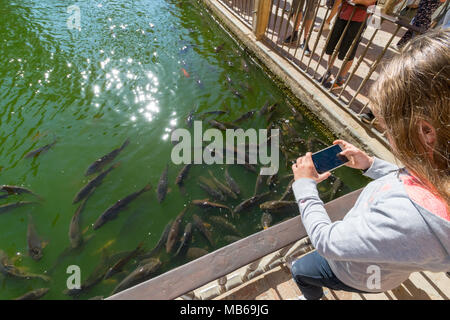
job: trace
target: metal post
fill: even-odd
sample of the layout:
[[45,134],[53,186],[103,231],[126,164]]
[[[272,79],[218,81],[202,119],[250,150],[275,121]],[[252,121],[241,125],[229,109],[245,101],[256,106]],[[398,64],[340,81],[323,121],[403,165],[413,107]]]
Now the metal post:
[[391,43],[394,38],[398,32],[401,26],[397,24],[397,27],[395,31],[390,38],[388,42],[383,50],[374,62],[371,67],[368,73],[364,79],[361,83],[348,105],[350,107],[365,84],[373,73],[379,62],[384,55]]
[[[301,1],[298,6],[294,17],[294,23],[293,21],[294,27],[293,25],[293,30],[292,35],[294,31],[295,33],[295,27],[298,21],[300,12],[302,12],[302,8],[305,0],[301,0]],[[287,21],[285,33],[282,39],[283,42],[282,43],[281,49],[283,49],[285,45],[284,42],[287,32],[289,28],[290,23],[290,19],[292,18],[291,12],[292,14],[292,8],[291,6],[290,11],[291,11],[288,16],[288,21]],[[300,36],[303,27],[303,23],[299,30]],[[298,44],[300,37],[298,37],[298,38],[295,45],[298,46]],[[292,43],[292,37],[291,40],[289,44],[290,46]],[[301,20],[304,22],[304,19]],[[289,53],[289,48],[288,51]]]
[[286,6],[287,2],[287,0],[285,0],[284,3],[283,9],[282,9],[280,22],[279,27],[277,33],[277,38],[278,36],[277,43],[278,43],[280,39],[281,35],[281,31],[285,15]]
[[[302,53],[302,55],[300,59],[300,61],[302,61],[305,53],[305,50],[308,46],[309,41],[314,28],[314,23],[317,16],[320,5],[320,3],[317,3],[317,4],[314,16],[311,27],[309,33],[306,37],[305,42],[305,47]],[[319,39],[320,34],[318,34],[317,36]],[[310,2],[311,6],[312,4],[314,2]],[[311,53],[311,58],[313,54],[314,53]],[[322,23],[323,24],[325,20],[325,18]],[[327,12],[325,15],[326,16]],[[294,55],[295,57],[295,54]]]
[[339,99],[351,80],[354,75],[359,67],[362,61],[367,53],[368,50],[373,41],[373,40],[379,29],[375,29],[375,30],[370,39],[363,52],[359,58],[355,66],[354,66],[350,75],[346,80],[346,81],[343,86],[343,87],[338,96],[338,100]]
[[[327,37],[325,45],[322,50],[320,57],[313,74],[312,77],[314,78],[317,72],[318,68],[319,67],[324,54],[325,54],[325,50],[330,40],[332,34],[336,26],[336,22],[335,22],[332,27]],[[338,13],[337,12],[337,17],[339,17],[343,7],[341,4],[341,6]]]
[[[273,42],[273,38],[275,33],[276,24],[278,19],[276,18],[278,18],[279,6],[281,0],[277,0],[277,5],[275,13],[275,17],[272,31],[272,35],[271,39]],[[259,0],[255,0],[257,1]],[[286,5],[286,2],[285,3]]]
[[[325,22],[329,15],[330,10],[327,6],[327,10],[324,16],[324,18],[320,26],[319,32],[318,32],[315,43],[314,44],[313,49],[310,56],[306,70],[306,73],[308,70],[313,57],[323,31],[323,29]],[[317,12],[316,15],[317,17]]]
[[[356,7],[353,8],[353,9],[350,17],[346,24],[346,25],[334,50],[332,55],[329,60],[330,61],[328,62],[333,61],[333,66],[335,61],[337,55],[338,55],[339,50],[345,35],[351,22],[353,17],[356,10]],[[332,66],[327,66],[327,68],[326,73],[330,71],[331,71]]]

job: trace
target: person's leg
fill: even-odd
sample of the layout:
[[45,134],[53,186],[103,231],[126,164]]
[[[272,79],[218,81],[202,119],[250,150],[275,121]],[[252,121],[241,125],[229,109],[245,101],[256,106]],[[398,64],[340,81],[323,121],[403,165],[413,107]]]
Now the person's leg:
[[335,80],[330,79],[330,81],[323,85],[327,88],[337,89],[341,88],[345,82],[348,72],[351,67],[359,44],[361,40],[361,35],[357,40],[356,36],[357,37],[361,28],[364,28],[364,22],[359,22],[351,21],[348,27],[340,46],[338,56],[339,60],[344,61],[348,52],[354,43],[352,50],[349,54],[347,62],[343,65],[342,69],[338,75],[337,73]]
[[[311,52],[307,45],[305,49],[305,45],[306,40],[310,33],[313,21],[316,5],[315,0],[305,0],[305,9],[297,8],[304,3],[298,2],[296,9],[300,10],[298,16],[294,24],[294,31],[293,35],[289,37],[289,43],[292,43],[297,40],[298,32],[300,28],[303,17],[305,18],[303,34],[303,42],[301,48],[307,50],[305,51],[306,55],[309,56]],[[294,18],[296,13],[293,13]]]
[[304,41],[309,36],[311,29],[313,23],[315,19],[315,15],[316,9],[319,4],[319,1],[315,0],[306,0],[304,13],[305,19],[305,24]]
[[333,59],[333,52],[345,27],[347,21],[343,20],[338,17],[335,23],[335,26],[325,49],[325,52],[327,56],[327,69],[324,74],[319,80],[320,83],[326,83],[331,74],[331,70],[334,64],[335,58],[335,56]]
[[335,1],[331,10],[329,17],[326,19],[325,24],[328,24],[328,27],[331,23],[331,19],[332,20],[338,11],[341,3],[342,3],[342,0],[335,0]]
[[298,286],[306,300],[319,300],[323,295],[323,286],[334,290],[340,290],[363,293],[363,291],[349,287],[340,281],[334,274],[325,258],[324,258],[316,251],[308,254],[297,260],[292,264],[291,271],[294,280]]
[[[331,86],[331,82],[335,79],[331,75],[331,71],[334,65],[335,60],[338,55],[333,55],[336,46],[339,41],[342,34],[347,24],[347,20],[343,20],[338,17],[336,20],[334,28],[327,46],[325,52],[328,55],[327,60],[327,69],[323,77],[318,80],[328,88]],[[346,35],[344,35],[344,38],[341,44],[340,48],[338,48],[340,54],[342,46],[345,45],[345,40]]]
[[323,295],[323,286],[325,286],[328,278],[329,280],[333,275],[326,260],[317,253],[316,251],[310,253],[295,261],[290,269],[294,280],[304,296],[308,300],[319,300]]
[[310,57],[311,51],[309,48],[309,46],[306,42],[310,34],[313,23],[315,19],[315,15],[316,9],[319,4],[319,1],[315,0],[306,0],[305,6],[304,17],[305,21],[304,26],[304,33],[303,42],[301,48],[305,50],[305,55]]
[[[414,18],[411,23],[415,26],[427,30],[431,22],[431,17],[435,10],[439,7],[440,3],[439,0],[420,0],[419,7]],[[396,47],[402,48],[414,35],[413,31],[408,30],[398,42]]]
[[297,21],[296,22],[295,27],[295,31],[299,31],[299,30],[301,23],[303,15],[303,13],[301,12],[299,12]]
[[330,53],[327,65],[327,71],[330,71],[331,73],[331,70],[334,64],[335,60],[337,56],[335,56],[333,57],[332,53]]
[[311,20],[306,20],[305,22],[305,26],[304,31],[305,29],[304,35],[303,42],[300,47],[302,49],[305,51],[305,56],[309,56],[311,55],[311,51],[309,47],[309,44],[306,43],[308,37],[313,23],[313,22],[312,18]]
[[339,74],[337,74],[336,78],[346,78],[347,75],[352,65],[353,61],[353,59],[346,62],[346,63]]
[[304,38],[304,42],[305,42],[310,33],[311,28],[313,21],[312,19],[308,19],[310,20],[305,20],[305,27]]
[[353,60],[350,60],[345,63],[340,73],[337,74],[335,79],[334,80],[332,79],[328,82],[324,84],[325,88],[329,89],[331,86],[331,90],[337,90],[342,88],[346,80],[348,72],[352,66]]
[[[288,35],[284,41],[285,44],[294,44],[297,42],[298,36],[298,32],[302,18],[302,12],[301,8],[299,8],[303,1],[299,0],[293,0],[288,19],[290,20],[288,21],[294,20],[294,24],[293,31],[290,35]],[[297,16],[297,12],[298,12],[298,16]]]

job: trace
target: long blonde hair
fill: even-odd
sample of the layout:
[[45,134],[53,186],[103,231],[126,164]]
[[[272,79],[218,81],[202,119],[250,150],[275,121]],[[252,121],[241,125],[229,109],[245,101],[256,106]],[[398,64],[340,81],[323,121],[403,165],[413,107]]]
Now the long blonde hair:
[[[449,206],[450,194],[449,146],[450,140],[450,29],[433,32],[414,38],[402,49],[400,54],[392,59],[384,68],[379,78],[372,87],[370,93],[371,108],[385,128],[392,144],[392,150],[395,156],[423,183],[426,188],[444,200]],[[419,123],[422,119],[432,125],[436,132],[436,141],[431,158],[419,137]]]

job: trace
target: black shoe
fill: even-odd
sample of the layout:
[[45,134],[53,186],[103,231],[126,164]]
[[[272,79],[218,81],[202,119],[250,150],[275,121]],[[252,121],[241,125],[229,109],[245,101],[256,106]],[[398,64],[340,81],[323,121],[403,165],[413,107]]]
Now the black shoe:
[[305,49],[305,42],[303,42],[300,47],[300,48],[304,50],[305,54],[305,56],[309,57],[310,55],[311,57],[311,51],[308,45],[307,44]]
[[360,120],[366,123],[369,124],[373,121],[374,118],[375,120],[375,117],[372,112],[366,112],[368,113],[363,113],[360,115],[358,116],[362,119]]
[[334,80],[331,80],[331,82],[328,78],[327,80],[325,80],[323,84],[322,84],[324,88],[328,89],[327,90],[331,88],[333,84]]
[[284,41],[285,44],[289,44],[294,43],[297,41],[298,37],[298,31],[294,31],[296,32],[293,32],[293,34],[289,35]]
[[311,51],[309,48],[309,47],[308,45],[304,51],[305,55],[305,56],[310,57],[312,52]]
[[331,75],[331,73],[330,72],[326,72],[323,76],[319,78],[318,82],[322,84],[325,82],[327,82],[329,78]]

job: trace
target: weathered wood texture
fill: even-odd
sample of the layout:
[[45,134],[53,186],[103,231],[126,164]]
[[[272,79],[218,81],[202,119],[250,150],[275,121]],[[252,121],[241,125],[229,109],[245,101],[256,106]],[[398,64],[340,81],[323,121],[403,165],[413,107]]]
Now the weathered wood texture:
[[264,36],[269,22],[269,19],[272,7],[272,1],[270,0],[257,0],[259,1],[255,1],[256,16],[254,22],[254,26],[253,31],[257,40],[261,40]]
[[[299,216],[291,219],[249,236],[208,254],[202,257],[128,289],[107,298],[113,300],[163,300],[174,299],[234,271],[307,236],[307,234]],[[360,189],[351,193],[327,203],[325,207],[332,221],[341,220],[353,206],[362,189]]]

